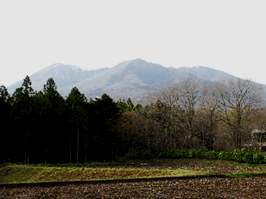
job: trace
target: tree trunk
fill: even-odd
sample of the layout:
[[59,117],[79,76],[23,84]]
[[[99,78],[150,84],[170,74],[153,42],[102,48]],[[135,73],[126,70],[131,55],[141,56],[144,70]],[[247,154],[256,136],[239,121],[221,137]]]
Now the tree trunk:
[[79,125],[78,123],[77,134],[77,162],[78,164],[79,150]]
[[71,135],[70,148],[70,164],[71,162],[71,158],[72,160],[71,154],[72,142],[72,133]]
[[47,149],[45,149],[45,165],[46,163],[46,159],[47,153]]
[[27,164],[27,153],[25,148],[24,159],[24,164]]
[[104,164],[105,162],[105,157],[104,152],[105,154],[104,142],[103,143],[103,148],[102,146],[103,150],[102,152],[103,158]]
[[86,149],[85,152],[84,163],[87,163],[86,156]]

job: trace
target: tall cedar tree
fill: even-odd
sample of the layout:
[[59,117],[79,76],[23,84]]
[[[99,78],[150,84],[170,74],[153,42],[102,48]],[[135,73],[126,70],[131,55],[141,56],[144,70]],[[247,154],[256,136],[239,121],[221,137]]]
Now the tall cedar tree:
[[114,147],[118,147],[111,144],[114,143],[116,137],[114,132],[112,132],[112,127],[117,124],[117,119],[120,115],[119,110],[116,103],[107,94],[103,94],[101,98],[101,99],[96,98],[95,100],[90,99],[90,106],[91,110],[89,116],[91,132],[93,135],[94,154],[96,159],[97,158],[101,161],[111,160],[114,155],[114,150],[115,152]]
[[12,127],[11,118],[11,109],[12,111],[11,103],[11,99],[9,94],[5,86],[4,85],[0,86],[0,124],[1,128],[0,135],[1,139],[0,140],[0,163],[4,161],[8,161],[11,154],[9,153],[12,151],[8,150],[12,145],[11,138],[12,140],[11,133],[12,132],[11,125]]
[[58,93],[56,84],[51,77],[44,86],[43,92],[43,96],[41,95],[40,99],[43,100],[44,105],[43,116],[39,115],[42,119],[45,125],[44,128],[42,144],[43,148],[44,156],[44,161],[46,164],[48,156],[50,157],[49,162],[57,162],[59,161],[64,148],[63,142],[62,141],[65,136],[65,129],[64,118],[66,106],[65,101],[62,96]]
[[32,135],[34,131],[32,122],[33,118],[32,109],[32,100],[33,100],[32,96],[35,94],[31,86],[31,82],[29,77],[27,75],[23,82],[22,87],[16,89],[12,96],[13,100],[13,114],[12,116],[14,120],[14,124],[16,128],[13,130],[15,131],[13,135],[17,138],[17,143],[13,143],[15,144],[13,145],[17,147],[17,152],[22,151],[24,152],[24,162],[25,164],[29,164],[29,160],[31,139],[31,135]]
[[41,91],[40,91],[34,95],[33,98],[33,119],[32,123],[34,126],[35,132],[32,136],[32,140],[33,140],[32,146],[34,149],[34,158],[35,159],[30,162],[39,163],[46,163],[46,160],[44,152],[46,148],[44,148],[48,145],[44,144],[49,140],[46,129],[47,125],[46,121],[45,120],[47,114],[46,111],[46,105],[43,92]]
[[73,135],[77,134],[76,135],[76,161],[78,164],[79,160],[80,140],[80,132],[83,132],[84,127],[86,122],[88,122],[87,115],[88,117],[88,115],[87,111],[85,107],[86,107],[87,100],[84,94],[81,94],[78,89],[75,86],[71,91],[69,95],[66,100],[67,105],[70,113],[69,119],[69,123],[72,124],[72,128],[70,134],[70,140],[69,151],[70,156],[69,158],[71,164],[72,160],[72,147]]

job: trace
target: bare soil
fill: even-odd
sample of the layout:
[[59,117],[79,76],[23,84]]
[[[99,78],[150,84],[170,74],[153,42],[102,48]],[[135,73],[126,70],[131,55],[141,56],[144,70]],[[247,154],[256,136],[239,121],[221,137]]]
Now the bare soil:
[[102,184],[73,185],[49,187],[35,187],[13,188],[0,188],[0,198],[75,198],[148,198],[265,198],[266,194],[266,177],[250,177],[248,178],[215,178],[207,179],[209,178],[198,179],[166,180],[150,182],[126,183]]

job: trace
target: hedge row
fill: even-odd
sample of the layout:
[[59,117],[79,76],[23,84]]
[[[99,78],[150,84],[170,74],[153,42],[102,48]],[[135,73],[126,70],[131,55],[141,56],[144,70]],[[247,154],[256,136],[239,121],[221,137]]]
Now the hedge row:
[[257,152],[251,149],[246,149],[242,148],[244,149],[236,149],[233,151],[214,151],[210,150],[194,149],[184,149],[160,152],[157,157],[158,158],[172,159],[181,158],[190,158],[209,159],[213,159],[230,160],[244,163],[253,164],[265,164],[266,162],[266,152]]

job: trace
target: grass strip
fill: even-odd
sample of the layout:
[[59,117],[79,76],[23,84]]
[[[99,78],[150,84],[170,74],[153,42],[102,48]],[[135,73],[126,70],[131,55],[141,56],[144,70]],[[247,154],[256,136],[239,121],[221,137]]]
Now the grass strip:
[[228,177],[234,177],[232,178],[239,177],[250,177],[262,174],[265,174],[266,176],[266,171],[257,171],[251,172],[249,171],[241,172],[238,171],[233,173],[227,174],[225,175]]
[[[128,169],[102,168],[71,168],[67,167],[63,168],[53,167],[41,167],[19,166],[7,166],[0,169],[0,173],[2,177],[0,179],[0,183],[25,183],[48,182],[53,182],[76,181],[103,180],[112,180],[127,179],[144,178],[167,177],[181,176],[202,175],[214,175],[217,173],[211,170],[205,171],[197,171],[180,169],[172,170],[146,169]],[[8,175],[5,175],[6,171],[10,171]]]

